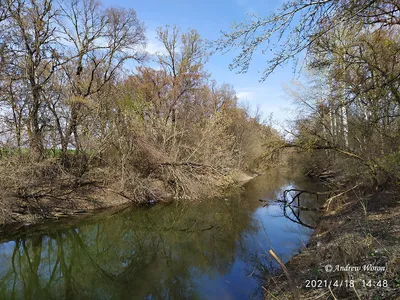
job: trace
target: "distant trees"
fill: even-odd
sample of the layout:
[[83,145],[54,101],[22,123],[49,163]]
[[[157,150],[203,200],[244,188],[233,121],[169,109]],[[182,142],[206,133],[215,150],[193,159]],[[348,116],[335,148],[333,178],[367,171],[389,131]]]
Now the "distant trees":
[[[160,68],[156,69],[143,66],[137,69],[137,74],[130,76],[116,85],[117,97],[118,101],[114,103],[110,102],[111,107],[110,128],[116,132],[109,150],[120,155],[118,162],[124,172],[129,172],[129,166],[135,165],[144,174],[160,179],[180,196],[198,195],[204,192],[211,193],[206,187],[216,180],[218,172],[225,173],[224,169],[249,168],[257,168],[258,159],[262,158],[265,152],[263,145],[266,139],[278,136],[270,130],[270,128],[259,123],[244,110],[238,106],[236,94],[231,86],[225,84],[220,86],[215,81],[210,80],[204,64],[206,59],[205,44],[196,31],[192,30],[181,34],[177,28],[166,27],[158,29],[158,37],[164,48],[163,54],[158,54],[156,58]],[[114,160],[116,155],[107,155]]]

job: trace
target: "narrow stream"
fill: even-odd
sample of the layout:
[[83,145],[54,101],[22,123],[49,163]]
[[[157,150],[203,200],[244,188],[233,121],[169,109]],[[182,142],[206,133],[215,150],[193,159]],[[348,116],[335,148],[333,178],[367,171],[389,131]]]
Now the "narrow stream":
[[[263,255],[271,248],[286,262],[305,245],[312,231],[308,228],[293,222],[283,216],[281,204],[272,201],[282,196],[283,190],[293,188],[316,190],[319,186],[307,179],[288,175],[285,171],[273,170],[247,183],[242,193],[226,198],[183,204],[163,204],[141,208],[129,208],[117,213],[84,219],[68,225],[53,222],[38,230],[34,228],[10,239],[3,238],[0,247],[0,299],[7,299],[262,299],[262,264],[269,269],[277,268],[276,264]],[[299,213],[303,222],[313,224],[317,216],[311,210]],[[301,206],[318,206],[313,197],[304,195]]]

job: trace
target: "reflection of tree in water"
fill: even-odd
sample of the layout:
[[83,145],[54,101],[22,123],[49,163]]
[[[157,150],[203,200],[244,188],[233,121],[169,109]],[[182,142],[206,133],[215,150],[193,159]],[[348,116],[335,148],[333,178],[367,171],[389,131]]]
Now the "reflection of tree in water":
[[1,262],[11,261],[11,264],[2,264],[0,291],[1,298],[17,298],[36,299],[65,297],[66,298],[129,298],[133,297],[142,298],[148,297],[159,298],[201,298],[196,289],[195,275],[205,272],[211,277],[229,272],[235,257],[237,241],[245,231],[251,231],[251,212],[243,208],[238,198],[231,201],[218,200],[186,205],[170,205],[166,207],[158,206],[148,209],[134,211],[92,224],[84,225],[69,229],[51,232],[46,236],[37,235],[29,238],[15,240],[13,252],[2,251]]
[[95,299],[112,298],[153,298],[158,299],[203,298],[196,279],[206,274],[211,280],[231,273],[235,262],[239,259],[249,266],[248,274],[250,274],[261,254],[259,245],[249,246],[249,237],[254,236],[260,229],[260,225],[255,221],[253,213],[263,205],[257,199],[276,199],[283,186],[287,186],[287,178],[273,172],[248,183],[245,194],[233,196],[229,201],[224,199],[206,200],[199,203],[159,205],[150,208],[126,210],[111,217],[87,221],[83,224],[65,229],[48,228],[45,235],[35,235],[28,238],[19,238],[7,243],[0,244],[0,299],[18,298],[33,299],[64,298]]
[[[250,182],[247,186],[247,191],[244,195],[250,199],[260,199],[266,209],[275,207],[270,214],[270,218],[284,219],[284,210],[273,200],[281,199],[285,190],[294,188],[316,192],[322,192],[325,188],[322,184],[291,172],[287,170],[279,171],[264,175]],[[265,283],[265,275],[275,271],[279,266],[273,258],[268,254],[268,250],[272,247],[268,237],[268,223],[265,223],[265,235],[260,243],[259,252],[253,251],[245,251],[249,249],[244,249],[243,259],[247,261],[249,267],[248,274],[252,274],[252,277],[256,277],[260,278],[261,285]],[[309,210],[302,210],[296,207],[294,209],[294,213],[306,224],[314,224],[320,215],[317,211],[321,204],[324,199],[324,195],[320,195],[320,201],[316,201],[317,197],[312,194],[303,194],[300,199],[299,206],[309,208]],[[293,234],[297,236],[308,236],[311,232],[309,228],[303,226],[297,222],[292,222],[287,218],[288,222],[279,221],[283,224],[287,224],[282,234]],[[286,261],[299,250],[298,246],[288,252],[287,248],[283,250],[275,249],[282,259]],[[263,191],[263,187],[265,184],[269,185],[267,192]],[[287,240],[295,244],[293,239]]]
[[[322,192],[326,190],[326,188],[322,183],[318,183],[318,185],[316,181],[307,180],[303,177],[295,177],[294,184],[295,190],[291,192],[290,191],[291,187],[286,187],[281,193],[279,198],[282,198],[283,195],[286,201],[294,201],[292,207],[286,207],[286,213],[290,219],[297,223],[306,227],[313,228],[320,214],[315,212],[319,210],[319,209],[323,203],[326,198],[326,193]],[[286,194],[285,196],[285,190],[290,192]]]
[[[265,205],[270,205],[272,200],[285,200],[290,202],[297,194],[295,190],[304,191],[298,199],[293,199],[297,201],[291,208],[294,210],[286,209],[289,219],[298,224],[303,223],[306,225],[314,225],[320,214],[316,213],[326,198],[325,191],[326,187],[323,183],[316,180],[313,180],[300,174],[287,169],[284,170],[267,174],[270,187],[267,194],[262,197],[262,188],[257,188],[260,184],[256,179],[250,182],[252,185],[249,191],[252,195],[258,191],[258,199],[267,200]],[[278,216],[285,216],[284,206]],[[286,195],[284,194],[293,189],[293,193],[291,192]],[[301,222],[297,222],[299,218]],[[290,216],[293,214],[297,216]]]

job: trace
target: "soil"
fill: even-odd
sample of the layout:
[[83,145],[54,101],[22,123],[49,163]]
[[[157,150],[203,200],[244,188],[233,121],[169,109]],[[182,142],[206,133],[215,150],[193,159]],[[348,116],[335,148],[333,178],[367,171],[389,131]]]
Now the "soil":
[[[305,249],[299,254],[293,257],[286,265],[293,282],[289,282],[283,272],[276,275],[268,274],[265,286],[265,299],[369,299],[374,300],[385,299],[400,299],[400,197],[398,193],[384,191],[365,196],[361,189],[348,194],[344,197],[335,199],[335,204],[321,218],[314,233]],[[291,284],[296,286],[297,295],[292,295]],[[380,271],[372,270],[371,266],[382,267]],[[356,267],[361,267],[358,271]]]
[[[52,220],[67,219],[72,217],[72,222],[77,217],[81,217],[96,214],[104,210],[121,209],[127,206],[136,205],[150,205],[160,202],[169,202],[174,198],[163,190],[161,186],[158,182],[152,182],[152,187],[147,187],[157,194],[154,199],[135,199],[134,197],[125,195],[123,192],[115,190],[111,188],[99,186],[92,182],[87,182],[73,187],[69,186],[64,188],[44,187],[40,188],[40,193],[34,193],[29,197],[8,196],[7,199],[1,199],[4,204],[5,201],[8,205],[0,206],[0,236],[9,235],[18,230],[31,227],[47,220]],[[238,188],[258,175],[242,171],[238,171],[232,174],[232,178]]]
[[0,228],[0,237],[5,233],[8,234],[21,228],[28,228],[36,224],[50,219],[55,220],[62,219],[73,216],[83,216],[107,209],[123,207],[129,205],[134,205],[134,201],[112,190],[99,188],[91,186],[78,189],[67,195],[26,198],[13,197],[6,200],[9,204],[7,211],[7,217],[2,220],[3,225]]

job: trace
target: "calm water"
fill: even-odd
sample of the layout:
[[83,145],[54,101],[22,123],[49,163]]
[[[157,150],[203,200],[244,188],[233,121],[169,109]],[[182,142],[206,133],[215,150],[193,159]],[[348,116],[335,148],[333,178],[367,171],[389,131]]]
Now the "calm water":
[[[7,299],[238,299],[262,299],[261,283],[263,284],[260,262],[267,268],[277,267],[263,254],[272,248],[285,261],[301,249],[309,237],[311,230],[295,223],[282,216],[282,207],[271,201],[281,197],[282,190],[293,187],[312,189],[317,187],[303,178],[294,178],[276,170],[248,182],[243,193],[228,198],[203,201],[198,203],[157,205],[151,207],[126,209],[121,212],[99,217],[91,217],[72,225],[53,223],[39,230],[32,229],[11,240],[4,239],[0,246],[0,299]],[[316,216],[309,211],[299,214],[303,221],[311,224]],[[310,204],[312,199],[303,198],[303,205]],[[268,206],[263,203],[259,199],[267,200]]]

